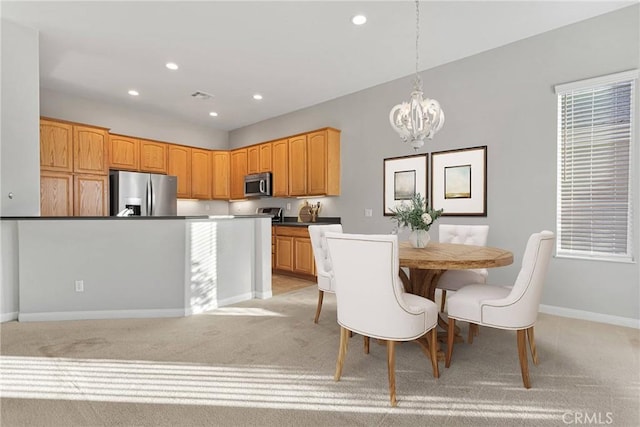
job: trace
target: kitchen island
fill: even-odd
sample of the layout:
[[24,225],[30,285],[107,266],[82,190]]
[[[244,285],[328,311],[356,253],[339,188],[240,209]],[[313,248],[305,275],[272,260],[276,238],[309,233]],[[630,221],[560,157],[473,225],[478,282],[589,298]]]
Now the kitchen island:
[[13,320],[28,321],[185,316],[253,298],[271,298],[271,219],[263,215],[241,216],[154,217],[38,218],[2,218],[2,244],[11,248],[11,259],[3,259],[3,289],[2,321]]

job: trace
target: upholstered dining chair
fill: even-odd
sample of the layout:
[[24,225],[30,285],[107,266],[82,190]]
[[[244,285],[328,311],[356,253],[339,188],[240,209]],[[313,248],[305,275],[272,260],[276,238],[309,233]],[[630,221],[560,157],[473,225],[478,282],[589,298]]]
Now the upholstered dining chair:
[[349,330],[364,336],[386,341],[390,400],[392,406],[396,406],[395,373],[395,341],[412,341],[426,334],[434,378],[439,376],[437,357],[437,339],[436,330],[438,311],[436,304],[425,298],[405,292],[399,277],[399,256],[397,235],[373,235],[326,233],[326,239],[334,275],[337,309],[337,320],[341,327],[339,351],[334,379],[339,382],[346,355]]
[[318,293],[318,300],[314,323],[318,323],[319,318],[322,308],[324,292],[334,293],[333,274],[330,260],[328,258],[325,236],[325,232],[331,232],[342,233],[343,229],[341,224],[332,224],[328,225],[312,225],[308,227],[314,257],[316,266]]
[[[461,225],[439,224],[439,243],[451,243],[481,246],[486,246],[489,229],[489,225]],[[487,279],[488,273],[487,268],[477,269],[449,270],[443,273],[436,286],[441,292],[440,312],[444,312],[447,293],[449,291],[457,291],[463,286],[470,284],[485,284]],[[472,344],[474,335],[478,334],[477,324],[469,325],[468,342]]]
[[518,352],[524,388],[530,388],[526,342],[527,336],[533,362],[538,365],[538,357],[534,337],[534,329],[546,274],[554,242],[554,234],[548,230],[531,235],[527,243],[520,271],[512,288],[508,287],[474,284],[462,287],[456,294],[450,297],[448,304],[448,327],[447,352],[445,366],[450,367],[453,349],[455,322],[460,320],[489,327],[516,331]]

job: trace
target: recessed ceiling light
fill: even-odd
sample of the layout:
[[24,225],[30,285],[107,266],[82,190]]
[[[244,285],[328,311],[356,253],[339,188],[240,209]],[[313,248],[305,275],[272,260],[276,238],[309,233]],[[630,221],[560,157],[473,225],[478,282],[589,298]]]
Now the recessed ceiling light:
[[129,90],[128,93],[129,95],[134,96],[138,96],[139,94],[139,92],[135,90]]
[[263,98],[263,96],[259,94],[254,94],[253,97],[253,99],[258,100],[262,100]]
[[367,20],[366,16],[362,15],[357,15],[352,18],[352,23],[355,25],[361,25],[365,24]]
[[210,112],[209,115],[213,117],[217,117],[218,115],[218,113],[216,112]]
[[179,68],[177,64],[172,62],[168,62],[167,64],[166,62],[166,68],[170,69],[171,70],[177,70]]

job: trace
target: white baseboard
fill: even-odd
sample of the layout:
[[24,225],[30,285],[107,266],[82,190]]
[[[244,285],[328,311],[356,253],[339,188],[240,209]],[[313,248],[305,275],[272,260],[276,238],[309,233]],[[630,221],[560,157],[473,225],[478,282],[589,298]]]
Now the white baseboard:
[[636,319],[610,315],[573,309],[548,305],[541,305],[539,307],[540,312],[559,316],[578,319],[610,324],[638,329],[640,329],[640,319]]
[[18,312],[11,312],[9,313],[4,313],[0,314],[0,323],[16,320],[18,319]]
[[261,291],[257,291],[253,292],[255,293],[254,298],[261,299],[268,299],[272,297],[272,292],[270,289],[269,291],[259,292]]
[[242,294],[232,297],[220,300],[218,300],[218,307],[222,307],[228,305],[252,299],[253,298],[253,294],[254,293],[250,292],[248,293]]
[[39,321],[85,320],[106,319],[146,318],[173,317],[181,317],[185,316],[185,309],[149,309],[145,310],[116,310],[94,311],[53,312],[29,313],[19,313],[17,319],[22,322]]

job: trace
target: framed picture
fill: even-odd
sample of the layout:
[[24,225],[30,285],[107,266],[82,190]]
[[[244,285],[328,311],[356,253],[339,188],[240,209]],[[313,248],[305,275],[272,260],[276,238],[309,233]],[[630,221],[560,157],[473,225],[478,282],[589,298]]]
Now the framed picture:
[[431,153],[431,208],[436,209],[444,209],[442,216],[487,216],[487,146],[477,147]]
[[389,158],[384,159],[383,168],[384,166],[383,176],[384,180],[383,187],[383,211],[385,216],[392,216],[391,208],[394,208],[403,202],[411,200],[416,193],[420,193],[427,200],[427,154],[420,154],[418,155]]

